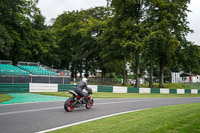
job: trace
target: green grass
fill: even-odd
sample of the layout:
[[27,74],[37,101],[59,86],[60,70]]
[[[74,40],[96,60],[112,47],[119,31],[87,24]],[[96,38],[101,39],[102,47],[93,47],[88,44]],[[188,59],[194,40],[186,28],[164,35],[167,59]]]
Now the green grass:
[[[191,88],[190,84],[178,83],[165,83],[164,86],[164,88],[175,89],[175,88],[178,89],[176,88],[181,89],[191,89]],[[150,84],[141,84],[140,88],[141,87],[148,88],[148,85]],[[154,88],[160,88],[159,85],[159,83],[154,83]],[[134,87],[129,84],[125,85],[128,87]]]
[[187,84],[189,85],[191,89],[200,89],[200,83],[190,83],[192,84]]
[[182,133],[200,133],[200,103],[194,103],[190,104],[183,104],[160,107],[155,108],[136,112],[129,113],[111,117],[89,122],[74,126],[51,132],[52,133],[77,133],[77,130],[82,132],[83,133],[177,133],[175,132]]
[[10,95],[6,94],[0,94],[0,103],[13,99],[12,98]]
[[[200,97],[200,94],[156,94],[152,93],[148,94],[130,93],[120,93],[104,92],[94,92],[92,96],[94,98],[163,98],[180,97]],[[61,96],[72,97],[70,96],[72,95],[67,92],[42,92],[38,93],[34,93],[36,94],[49,95],[57,96]]]
[[[175,89],[173,88],[184,89],[198,89],[199,88],[200,90],[200,83],[187,84],[185,83],[164,83],[164,88]],[[134,87],[130,85],[132,84],[128,84],[128,83],[125,85],[117,84],[112,86],[119,86],[130,87]],[[148,88],[148,85],[150,84],[141,84],[140,87]],[[154,83],[154,88],[160,88],[159,85],[159,83]],[[102,84],[88,83],[91,85],[104,85]]]

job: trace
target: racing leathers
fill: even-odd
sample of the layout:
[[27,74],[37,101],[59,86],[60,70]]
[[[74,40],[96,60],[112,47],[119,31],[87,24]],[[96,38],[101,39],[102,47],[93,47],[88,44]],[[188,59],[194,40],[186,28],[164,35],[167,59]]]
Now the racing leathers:
[[85,103],[85,100],[84,100],[88,95],[85,93],[83,93],[83,89],[89,90],[88,86],[87,88],[87,83],[83,81],[79,81],[77,87],[75,88],[75,92],[82,97],[81,101],[82,99],[83,103]]

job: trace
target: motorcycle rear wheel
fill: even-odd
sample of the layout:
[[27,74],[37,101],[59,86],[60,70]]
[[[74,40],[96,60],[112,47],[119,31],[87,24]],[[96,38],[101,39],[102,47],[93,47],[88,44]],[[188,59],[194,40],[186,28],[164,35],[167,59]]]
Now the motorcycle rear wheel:
[[90,99],[89,98],[86,104],[86,108],[89,109],[93,106],[94,100],[93,102],[93,98]]
[[69,99],[65,101],[64,106],[65,111],[70,112],[74,109],[74,106],[71,107],[70,105],[71,105],[75,102],[74,99],[70,98]]

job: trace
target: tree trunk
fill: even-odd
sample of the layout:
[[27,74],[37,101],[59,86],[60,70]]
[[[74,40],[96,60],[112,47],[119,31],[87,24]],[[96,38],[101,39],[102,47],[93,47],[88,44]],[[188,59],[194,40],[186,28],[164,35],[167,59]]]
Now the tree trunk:
[[140,87],[140,80],[139,73],[140,75],[139,61],[139,55],[137,52],[135,63],[135,65],[136,69],[135,67],[136,72],[135,79],[136,77],[135,87],[138,88]]
[[105,78],[106,76],[106,71],[104,70],[102,70],[102,78]]
[[75,74],[74,72],[75,75],[76,80],[77,78],[77,70],[75,70]]
[[82,75],[82,69],[80,72],[80,78],[82,79],[83,78]]
[[73,66],[70,68],[71,72],[71,78],[73,79],[75,75],[74,74],[74,67]]
[[153,56],[151,54],[150,59],[150,73],[149,82],[149,86],[147,87],[152,88],[153,88]]
[[159,86],[160,88],[164,88],[164,65],[161,57],[160,62],[160,77]]
[[123,66],[123,84],[121,85],[126,85],[126,59],[124,55]]

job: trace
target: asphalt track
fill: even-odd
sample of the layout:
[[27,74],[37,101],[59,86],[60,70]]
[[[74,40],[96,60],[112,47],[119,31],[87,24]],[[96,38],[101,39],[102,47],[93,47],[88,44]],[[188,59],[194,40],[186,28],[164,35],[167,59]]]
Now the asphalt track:
[[193,98],[135,98],[113,99],[103,99],[95,100],[94,106],[90,109],[81,108],[77,108],[72,112],[65,112],[63,107],[64,101],[51,102],[29,103],[22,104],[4,105],[0,105],[0,133],[30,133],[42,131],[49,129],[75,123],[78,122],[95,118],[122,112],[128,111],[132,111],[141,109],[152,108],[162,106],[178,104],[191,103],[195,103],[200,102],[200,97],[195,97]]

